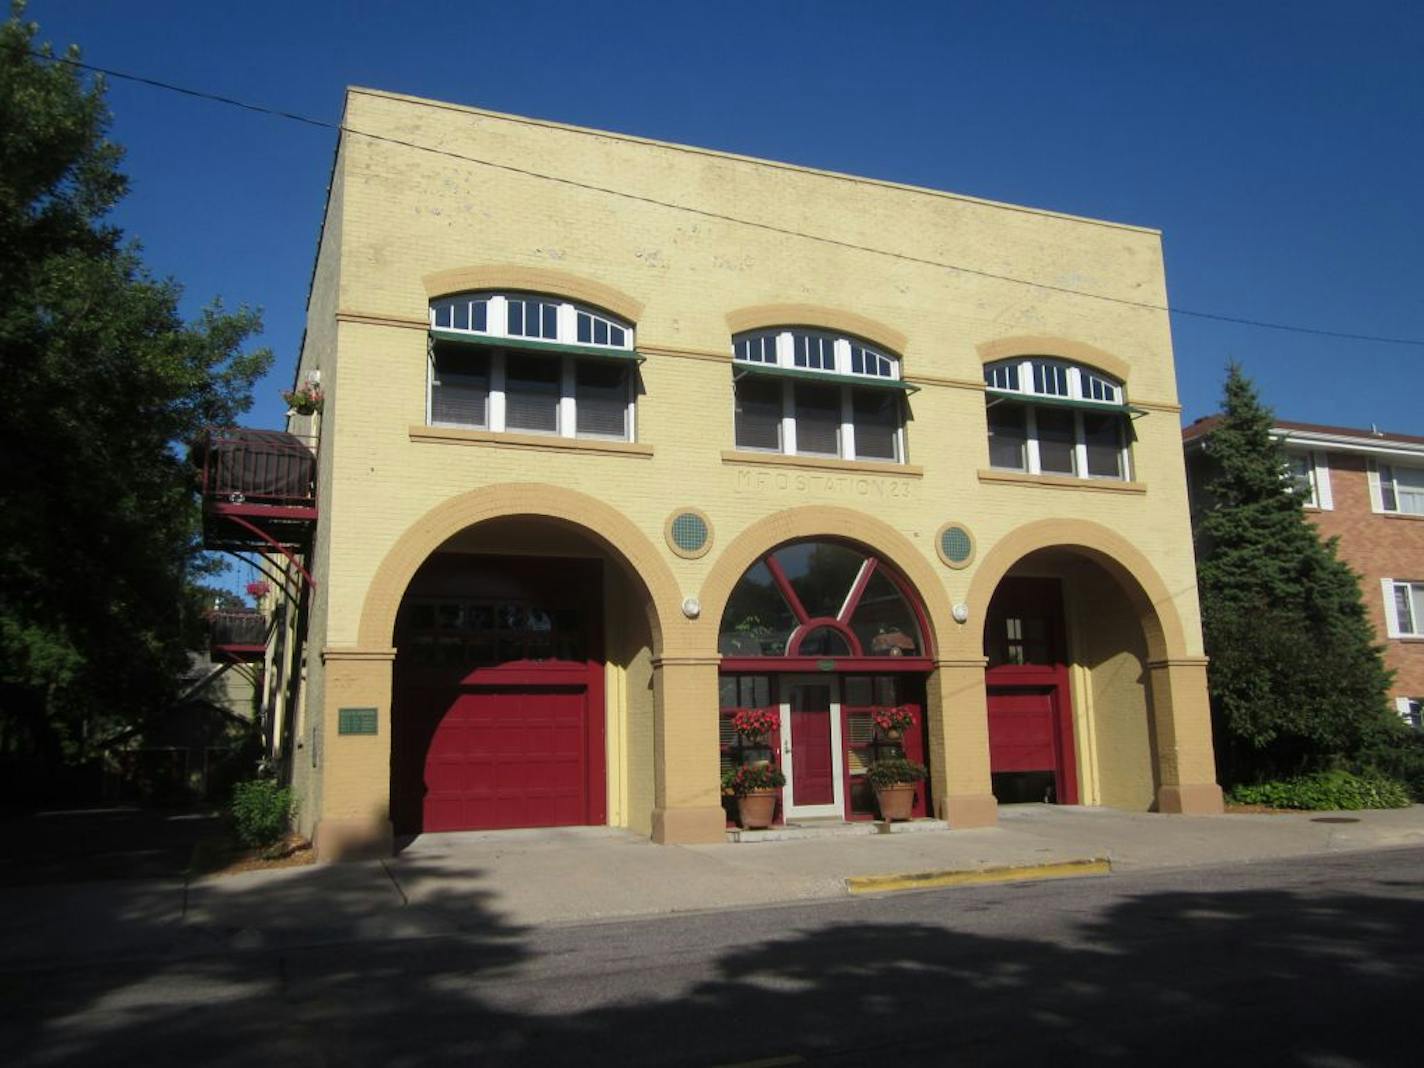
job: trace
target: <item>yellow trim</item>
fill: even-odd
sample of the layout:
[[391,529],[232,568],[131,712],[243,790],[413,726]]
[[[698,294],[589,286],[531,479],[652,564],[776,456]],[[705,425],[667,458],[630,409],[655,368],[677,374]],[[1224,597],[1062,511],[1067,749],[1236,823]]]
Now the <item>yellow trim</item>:
[[756,466],[783,466],[895,477],[919,478],[923,476],[923,468],[917,465],[901,464],[885,461],[851,461],[835,459],[826,459],[779,453],[756,453],[734,450],[725,450],[720,454],[723,464],[742,464]]
[[357,647],[337,647],[329,646],[321,649],[321,656],[324,663],[339,661],[371,662],[380,661],[394,661],[397,651],[394,647],[363,648]]
[[416,424],[409,426],[409,437],[412,442],[466,445],[483,445],[508,448],[623,456],[648,459],[654,455],[653,446],[630,442],[602,441],[590,439],[484,431],[450,427],[435,427]]
[[1136,494],[1147,493],[1147,484],[1138,482],[1129,482],[1106,479],[1079,478],[1075,476],[1024,473],[991,469],[981,469],[976,473],[980,482],[1019,485],[1027,485],[1074,490],[1086,490]]
[[604,283],[568,272],[543,267],[511,264],[487,266],[462,266],[434,272],[422,277],[428,298],[434,299],[466,292],[484,290],[544,293],[590,304],[613,313],[634,324],[642,315],[645,305],[633,297]]
[[1003,360],[1036,356],[1060,358],[1088,365],[1106,372],[1126,384],[1131,371],[1131,364],[1126,360],[1087,343],[1059,336],[1041,335],[1026,335],[985,341],[976,346],[981,363],[987,364]]
[[727,312],[726,319],[731,334],[735,335],[750,331],[774,328],[812,327],[857,336],[889,350],[890,355],[903,356],[909,342],[905,334],[887,325],[852,312],[808,304],[784,303],[747,307]]
[[1106,875],[1111,874],[1111,863],[1105,859],[1090,859],[1035,865],[998,867],[971,871],[938,871],[919,873],[849,877],[845,880],[849,894],[877,893],[947,887]]
[[1003,577],[1021,558],[1041,549],[1055,548],[1078,552],[1094,561],[1116,579],[1138,615],[1148,649],[1149,660],[1176,660],[1195,657],[1187,651],[1186,632],[1175,607],[1177,597],[1195,592],[1190,585],[1174,596],[1143,552],[1116,531],[1097,523],[1080,519],[1056,518],[1034,521],[1016,529],[990,548],[976,568],[967,599],[974,617],[984,619],[993,594]]
[[336,321],[378,326],[425,331],[431,329],[428,317],[420,318],[354,311],[343,309],[337,311],[334,317]]

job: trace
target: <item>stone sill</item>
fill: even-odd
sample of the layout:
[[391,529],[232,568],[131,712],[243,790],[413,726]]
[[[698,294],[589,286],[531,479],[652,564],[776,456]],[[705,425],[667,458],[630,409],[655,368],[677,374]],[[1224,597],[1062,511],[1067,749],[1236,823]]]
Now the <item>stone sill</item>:
[[1417,515],[1408,513],[1392,512],[1381,512],[1374,513],[1384,518],[1390,520],[1398,520],[1410,522],[1424,522],[1424,515]]
[[1105,479],[1091,479],[1054,475],[1037,475],[989,469],[981,469],[977,472],[980,483],[989,483],[1132,494],[1146,494],[1147,485],[1139,482],[1128,482]]
[[654,455],[653,446],[636,443],[512,433],[504,433],[449,427],[434,427],[422,425],[410,425],[409,438],[412,442],[427,443],[482,446],[568,453],[620,456],[648,459]]
[[921,466],[889,462],[865,461],[852,461],[774,453],[762,453],[728,450],[721,453],[721,459],[724,464],[739,464],[758,466],[790,467],[817,470],[896,477],[921,478],[924,474]]

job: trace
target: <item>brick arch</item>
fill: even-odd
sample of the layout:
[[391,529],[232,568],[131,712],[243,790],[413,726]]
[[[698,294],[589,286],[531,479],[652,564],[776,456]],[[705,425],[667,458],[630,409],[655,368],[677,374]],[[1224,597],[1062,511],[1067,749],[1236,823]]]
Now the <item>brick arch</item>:
[[937,573],[916,545],[898,531],[879,520],[853,510],[835,506],[810,506],[790,509],[765,517],[745,529],[722,551],[703,584],[701,592],[702,617],[711,624],[703,638],[714,652],[723,612],[737,582],[754,563],[772,549],[787,542],[819,538],[851,540],[886,560],[903,576],[925,608],[930,629],[931,655],[943,655],[943,637],[953,625],[948,597]]
[[1089,344],[1063,337],[1034,335],[998,339],[978,344],[977,350],[981,363],[987,364],[1001,360],[1037,356],[1057,357],[1094,367],[1126,383],[1131,372],[1131,365],[1127,360]]
[[[690,641],[683,629],[689,627],[676,611],[682,597],[678,584],[657,550],[641,531],[615,509],[585,494],[544,484],[514,483],[477,489],[439,505],[411,525],[386,554],[368,588],[359,625],[359,642],[365,648],[388,648],[392,644],[397,611],[413,576],[429,556],[450,537],[472,526],[495,518],[532,517],[549,519],[576,526],[592,541],[607,549],[642,584],[648,596],[645,608],[652,636],[654,655],[664,654]],[[674,633],[668,633],[669,621],[681,627]]]
[[429,298],[433,299],[458,293],[480,290],[502,290],[543,293],[559,296],[597,306],[636,324],[643,312],[645,306],[633,297],[604,283],[569,272],[542,267],[514,265],[459,266],[425,275],[422,280]]
[[1114,577],[1136,612],[1146,640],[1150,659],[1157,661],[1200,655],[1200,649],[1189,648],[1173,594],[1141,551],[1112,529],[1086,520],[1055,519],[1035,521],[1012,531],[979,560],[967,597],[972,619],[979,621],[979,628],[964,637],[974,639],[974,655],[982,655],[982,625],[991,600],[1002,579],[1013,566],[1029,553],[1050,548],[1075,551],[1099,564]]
[[737,334],[752,330],[775,327],[808,326],[858,336],[903,357],[908,341],[906,335],[884,324],[849,311],[806,304],[771,304],[738,309],[727,313],[726,320],[730,333]]

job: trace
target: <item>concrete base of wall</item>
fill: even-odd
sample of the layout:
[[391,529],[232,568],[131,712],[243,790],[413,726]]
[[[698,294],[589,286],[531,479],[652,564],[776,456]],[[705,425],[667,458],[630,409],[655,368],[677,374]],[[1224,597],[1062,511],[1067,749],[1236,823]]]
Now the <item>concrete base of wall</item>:
[[990,794],[984,795],[952,795],[937,802],[936,814],[952,828],[969,828],[993,826],[997,825],[997,800]]
[[340,861],[387,858],[394,854],[394,839],[392,823],[388,820],[336,819],[323,819],[316,825],[313,835],[313,845],[318,862],[325,863]]
[[652,841],[662,844],[714,844],[726,842],[726,815],[721,806],[711,807],[653,809]]
[[1197,815],[1220,815],[1224,810],[1222,790],[1216,783],[1204,784],[1190,784],[1159,787],[1157,801],[1157,808],[1160,813]]

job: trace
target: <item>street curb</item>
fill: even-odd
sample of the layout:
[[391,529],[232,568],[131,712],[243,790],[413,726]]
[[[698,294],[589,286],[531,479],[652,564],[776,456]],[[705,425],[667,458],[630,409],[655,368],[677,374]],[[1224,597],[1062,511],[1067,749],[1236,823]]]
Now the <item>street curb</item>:
[[1106,875],[1111,874],[1111,862],[1103,857],[1032,865],[995,867],[975,870],[946,870],[915,873],[858,876],[848,877],[845,881],[849,894],[883,893],[908,890]]

